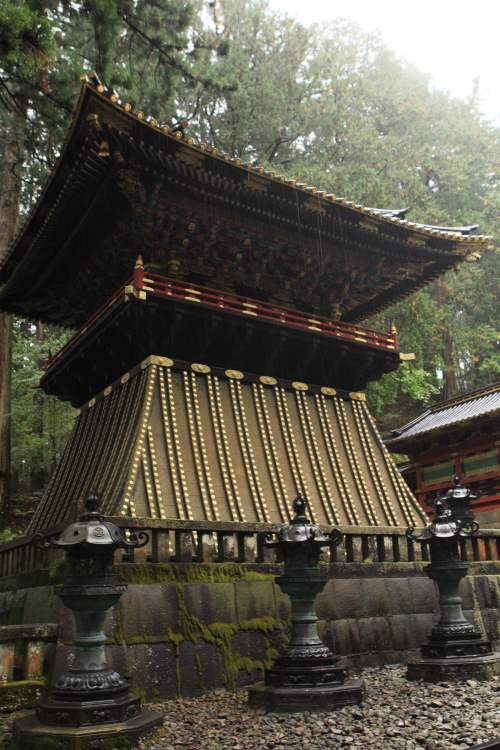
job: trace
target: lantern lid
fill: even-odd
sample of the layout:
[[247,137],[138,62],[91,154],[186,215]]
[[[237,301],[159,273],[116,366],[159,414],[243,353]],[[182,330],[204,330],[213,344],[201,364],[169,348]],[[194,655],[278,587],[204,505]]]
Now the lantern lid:
[[289,526],[282,527],[278,533],[280,542],[302,542],[307,540],[326,543],[330,543],[329,538],[325,536],[319,526],[312,524],[305,514],[306,503],[301,494],[298,494],[293,503],[293,509],[296,514]]
[[[130,547],[144,546],[138,544],[137,539],[127,540],[120,529],[115,524],[103,520],[98,509],[102,499],[93,489],[83,501],[86,511],[77,522],[72,524],[62,531],[58,538],[50,544],[59,547],[66,547],[85,543],[93,545],[112,545]],[[147,544],[148,535],[145,540]]]
[[419,541],[427,542],[436,537],[440,538],[469,536],[473,534],[479,529],[479,525],[474,519],[474,514],[470,509],[470,500],[481,497],[480,489],[473,495],[468,488],[461,487],[459,475],[455,474],[454,479],[455,486],[443,496],[438,494],[432,504],[434,512],[434,518],[423,530],[419,536],[413,536],[413,527],[409,527],[406,533],[409,538]]
[[444,498],[448,504],[454,500],[461,500],[469,497],[471,493],[469,489],[461,486],[460,482],[460,478],[458,474],[455,474],[453,479],[455,486],[447,491]]

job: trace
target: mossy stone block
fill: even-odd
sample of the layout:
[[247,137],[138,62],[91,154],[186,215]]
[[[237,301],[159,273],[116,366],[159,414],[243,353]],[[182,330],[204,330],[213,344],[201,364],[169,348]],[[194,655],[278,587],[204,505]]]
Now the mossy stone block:
[[397,651],[411,648],[410,625],[408,614],[401,614],[399,615],[393,615],[387,618],[387,622],[393,649]]
[[371,617],[369,618],[360,618],[357,623],[361,647],[361,652],[379,652],[391,650],[392,646],[390,632],[386,619],[382,617]]
[[277,584],[273,583],[273,588],[275,600],[275,604],[277,617],[281,622],[285,622],[289,620],[291,616],[291,604],[290,599],[288,595],[283,593]]
[[126,674],[130,676],[131,688],[147,699],[154,698],[174,698],[178,693],[178,687],[176,677],[176,667],[175,648],[172,643],[164,642],[157,643],[139,643],[127,648],[126,653],[127,669]]
[[44,686],[44,681],[36,680],[24,680],[20,681],[0,684],[0,713],[6,713],[34,707],[37,699],[40,695],[41,688]]
[[316,602],[316,614],[320,620],[329,620],[334,619],[336,620],[340,618],[339,608],[339,604],[333,582],[334,581],[328,580],[322,592],[317,595]]
[[237,621],[240,622],[265,617],[276,617],[277,608],[276,610],[275,586],[272,581],[253,581],[251,582],[239,581],[234,583],[234,593],[235,597]]
[[387,592],[389,606],[389,610],[388,614],[409,614],[414,612],[412,596],[408,578],[386,578],[384,582]]
[[26,624],[51,622],[56,623],[60,622],[61,614],[63,610],[63,605],[60,598],[55,594],[53,586],[42,586],[24,590],[25,599],[22,623]]
[[196,643],[189,641],[182,642],[179,646],[178,666],[180,678],[180,695],[185,696],[194,696],[203,694],[206,690],[213,690],[221,686],[221,679],[224,669],[222,654],[216,644],[209,643],[199,638]]
[[264,641],[265,637],[263,633],[253,632],[238,632],[232,636],[230,643],[232,653],[242,654],[253,661],[265,662],[266,658],[266,645]]
[[178,633],[178,609],[175,584],[129,584],[128,589],[119,602],[120,614],[121,634],[124,639],[143,636],[163,636],[168,626],[174,633]]
[[474,579],[469,577],[465,577],[460,581],[459,586],[459,594],[462,599],[462,609],[473,609],[476,605],[474,598]]
[[344,619],[331,622],[331,634],[333,649],[333,653],[340,655],[348,655],[361,652],[361,644],[357,621],[354,619]]
[[434,613],[439,611],[438,593],[437,588],[433,581],[426,577],[416,577],[408,579],[414,613]]
[[208,626],[215,622],[230,623],[236,623],[236,612],[234,583],[229,582],[227,583],[207,584],[203,583],[187,584],[184,585],[184,600],[188,613],[198,618],[201,623]]
[[[24,613],[27,591],[25,590],[9,591],[0,593],[0,625],[23,624]],[[40,622],[40,618],[36,621]]]
[[383,616],[391,613],[391,603],[384,579],[334,579],[330,591],[330,596],[334,598],[335,604],[332,608],[332,617],[335,609],[338,613],[338,617],[342,619]]
[[422,644],[427,643],[427,637],[438,620],[439,616],[429,613],[416,614],[408,615],[408,623],[409,649],[420,648]]
[[[493,595],[493,588],[490,584],[490,579],[486,576],[475,576],[473,581],[475,597],[480,610],[486,609],[490,609],[495,606],[498,606],[498,597]],[[464,602],[462,607],[465,609],[473,608]]]
[[481,613],[481,618],[483,623],[485,635],[487,639],[494,642],[500,639],[500,626],[498,609],[483,610]]

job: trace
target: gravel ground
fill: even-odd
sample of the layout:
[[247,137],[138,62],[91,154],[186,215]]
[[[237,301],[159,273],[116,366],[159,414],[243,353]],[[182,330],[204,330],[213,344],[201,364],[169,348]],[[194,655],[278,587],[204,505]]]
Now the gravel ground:
[[[161,708],[164,713],[165,735],[155,743],[140,745],[139,750],[276,750],[334,750],[342,748],[372,748],[376,750],[411,750],[421,748],[428,750],[465,750],[474,745],[500,738],[500,677],[486,683],[470,680],[461,684],[443,683],[439,684],[409,683],[404,677],[405,667],[398,666],[362,671],[367,690],[367,700],[360,706],[345,708],[331,713],[269,714],[248,708],[246,690],[233,694],[217,691],[199,698],[151,704],[151,708]],[[12,715],[0,715],[1,750],[8,748]]]

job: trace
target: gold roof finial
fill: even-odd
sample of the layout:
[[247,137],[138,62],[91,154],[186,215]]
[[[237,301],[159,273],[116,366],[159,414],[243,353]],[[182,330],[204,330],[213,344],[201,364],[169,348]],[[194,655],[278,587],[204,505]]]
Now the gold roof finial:
[[135,268],[143,268],[144,266],[143,260],[141,255],[140,254],[137,258],[135,265]]

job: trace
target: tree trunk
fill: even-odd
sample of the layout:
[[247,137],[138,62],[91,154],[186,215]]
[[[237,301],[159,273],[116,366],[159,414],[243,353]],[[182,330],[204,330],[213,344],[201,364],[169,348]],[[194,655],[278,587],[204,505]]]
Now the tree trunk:
[[[19,211],[19,204],[22,184],[21,175],[23,161],[24,129],[23,119],[17,112],[8,115],[10,126],[5,133],[6,146],[0,172],[0,262],[2,261],[15,235]],[[10,522],[12,512],[11,501],[11,431],[12,345],[13,315],[0,311],[0,521],[4,526]]]
[[[444,365],[443,372],[444,383],[442,396],[444,401],[451,398],[457,393],[457,385],[455,367],[453,357],[452,339],[449,328],[445,327],[442,338],[443,340],[443,361]],[[441,311],[443,307],[443,283],[441,279],[437,279],[434,283],[435,295],[438,307]]]

